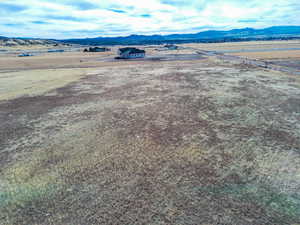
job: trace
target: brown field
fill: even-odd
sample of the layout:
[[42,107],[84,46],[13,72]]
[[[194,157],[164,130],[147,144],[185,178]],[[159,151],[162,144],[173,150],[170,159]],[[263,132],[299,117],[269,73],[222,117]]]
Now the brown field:
[[245,57],[253,59],[267,59],[265,60],[272,59],[299,59],[300,61],[300,50],[292,50],[288,51],[278,51],[260,52],[248,52],[234,53],[230,53],[230,55],[233,55]]
[[56,48],[52,45],[47,45],[44,44],[40,45],[19,45],[7,47],[7,46],[0,45],[0,50],[4,50],[2,49],[13,51],[22,51],[26,50],[24,51],[31,50],[38,50],[47,48],[51,49],[52,48]]
[[[26,95],[35,96],[44,94],[50,91],[66,85],[70,83],[78,80],[87,73],[88,69],[59,69],[61,70],[53,69],[45,69],[41,70],[30,70],[14,72],[10,72],[0,73],[1,86],[0,93],[0,100],[7,100],[12,99]],[[13,88],[11,87],[13,83]]]
[[199,48],[203,50],[214,51],[236,50],[240,50],[249,49],[253,50],[258,49],[264,49],[285,48],[300,48],[300,40],[292,40],[288,41],[260,41],[240,42],[234,42],[216,43],[200,44],[196,43],[190,44],[185,44],[182,46],[194,48]]
[[228,55],[237,56],[252,59],[262,60],[273,64],[278,66],[282,66],[298,70],[300,73],[300,40],[292,40],[288,41],[261,41],[241,42],[229,43],[231,42],[223,43],[197,44],[185,44],[181,46],[196,50],[199,49],[199,50],[214,51]]
[[71,68],[81,68],[96,67],[99,65],[99,61],[103,58],[114,55],[110,52],[106,53],[93,53],[71,52],[65,52],[63,53],[55,53],[47,54],[47,53],[30,57],[16,57],[17,54],[9,55],[8,57],[4,55],[0,58],[0,67],[2,71],[17,71],[37,69],[48,69]]
[[[0,225],[39,225],[158,224],[215,225],[219,224],[258,225],[298,225],[300,218],[300,77],[236,63],[224,62],[213,57],[187,61],[109,61],[113,53],[87,54],[77,52],[71,53],[48,54],[19,59],[14,56],[0,57]],[[188,54],[193,50],[176,50],[176,54]],[[156,55],[154,46],[150,51],[152,55]],[[171,51],[162,54],[175,54]]]

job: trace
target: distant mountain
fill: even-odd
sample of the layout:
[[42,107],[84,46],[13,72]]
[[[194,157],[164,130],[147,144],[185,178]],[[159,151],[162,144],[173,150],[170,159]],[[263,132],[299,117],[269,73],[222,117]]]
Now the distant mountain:
[[42,45],[54,45],[59,43],[58,41],[52,40],[41,39],[25,38],[11,38],[0,36],[0,46],[5,47],[22,46]]
[[289,39],[300,38],[300,26],[276,26],[268,28],[260,29],[247,28],[241,29],[235,29],[227,31],[222,31],[212,30],[201,32],[194,34],[182,34],[160,35],[153,35],[149,36],[143,35],[132,35],[125,37],[103,37],[80,39],[73,39],[63,40],[63,42],[68,43],[87,45],[128,45],[151,44],[174,43],[208,42],[221,42],[234,41],[257,40]]
[[196,43],[225,42],[243,41],[260,40],[275,40],[282,39],[286,40],[291,39],[300,39],[300,26],[276,26],[262,29],[245,28],[243,29],[235,29],[227,31],[210,30],[193,34],[182,34],[160,35],[132,35],[125,37],[103,37],[80,39],[52,40],[29,38],[11,38],[0,36],[0,46],[6,46],[4,47],[15,46],[45,45],[71,44],[90,45],[132,45],[155,44],[174,43],[172,44],[181,43]]

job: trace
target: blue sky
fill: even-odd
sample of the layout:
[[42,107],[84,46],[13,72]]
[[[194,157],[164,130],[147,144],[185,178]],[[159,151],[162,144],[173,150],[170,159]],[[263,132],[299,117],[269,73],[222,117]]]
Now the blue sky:
[[0,36],[21,37],[52,38],[79,38],[103,36],[124,36],[132,34],[147,34],[194,33],[209,29],[222,30],[247,27],[260,28],[271,26],[286,25],[300,25],[300,0],[294,0],[184,0],[0,0]]

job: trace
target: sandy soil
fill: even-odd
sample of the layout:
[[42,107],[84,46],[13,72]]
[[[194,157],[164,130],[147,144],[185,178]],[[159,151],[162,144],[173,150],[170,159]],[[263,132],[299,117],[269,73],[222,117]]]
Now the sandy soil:
[[64,68],[97,67],[102,59],[109,56],[113,57],[114,53],[113,52],[103,53],[94,53],[72,52],[65,52],[63,53],[50,53],[29,57],[17,57],[16,55],[10,56],[3,55],[0,59],[0,65],[1,71],[13,71],[33,69],[51,69]]
[[300,50],[293,50],[289,51],[279,51],[261,52],[253,52],[235,53],[228,53],[231,55],[241,56],[253,59],[291,59],[295,59],[295,58],[300,60]]
[[251,50],[258,49],[264,49],[285,48],[300,48],[300,40],[292,40],[288,41],[261,41],[241,42],[237,42],[231,43],[233,42],[219,43],[213,43],[203,44],[199,43],[195,44],[196,43],[190,44],[185,44],[182,46],[194,48],[199,48],[203,50],[214,51],[221,51],[251,49]]
[[[92,53],[74,52],[52,53],[47,53],[39,55],[28,57],[17,57],[16,53],[13,54],[7,53],[0,55],[0,72],[19,71],[29,70],[36,69],[48,69],[71,68],[86,68],[97,67],[105,65],[110,65],[111,61],[115,61],[114,59],[117,55],[118,47],[114,46],[116,47],[112,47],[112,51],[108,52],[100,53]],[[195,54],[195,51],[190,49],[178,51],[156,51],[157,46],[152,46],[154,47],[147,48],[147,56],[150,57],[158,56],[175,55]],[[119,65],[124,64],[129,64],[125,61],[116,61]],[[129,63],[139,64],[139,62],[133,61]],[[143,49],[146,47],[138,47]]]
[[[300,217],[300,155],[300,77],[229,62],[223,62],[212,57],[200,60],[163,62],[137,61],[107,62],[95,60],[103,56],[89,56],[77,53],[64,59],[50,56],[22,59],[14,65],[2,62],[2,66],[6,66],[0,75],[1,96],[9,95],[9,100],[0,100],[0,224],[6,225],[101,224],[200,224],[287,225],[299,223]],[[81,66],[80,59],[92,60],[85,63],[89,70],[75,69],[58,69],[54,72],[52,67]],[[42,65],[44,69],[35,70]],[[4,70],[20,70],[15,72]]]
[[0,73],[0,81],[1,79],[0,88],[0,100],[7,100],[19,97],[26,96],[32,96],[41,95],[50,91],[57,88],[62,87],[72,82],[79,80],[80,78],[88,73],[88,69],[56,69],[48,70],[31,70],[15,72],[8,72]]
[[49,48],[56,48],[52,45],[28,45],[20,46],[22,45],[12,46],[4,46],[0,45],[0,49],[2,50],[4,49],[10,51],[16,51],[37,50]]

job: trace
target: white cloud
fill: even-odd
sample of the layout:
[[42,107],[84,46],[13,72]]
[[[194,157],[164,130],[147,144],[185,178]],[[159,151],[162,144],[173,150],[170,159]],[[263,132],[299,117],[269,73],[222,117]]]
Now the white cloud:
[[226,29],[246,27],[253,27],[257,28],[262,27],[280,25],[300,25],[300,3],[296,0],[250,0],[246,1],[242,0],[100,0],[24,0],[21,2],[16,2],[12,0],[2,0],[0,3],[0,25],[1,35],[14,36],[56,38],[107,36],[126,35],[135,33],[139,34],[170,33],[184,33],[201,31],[206,28]]

